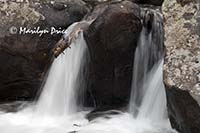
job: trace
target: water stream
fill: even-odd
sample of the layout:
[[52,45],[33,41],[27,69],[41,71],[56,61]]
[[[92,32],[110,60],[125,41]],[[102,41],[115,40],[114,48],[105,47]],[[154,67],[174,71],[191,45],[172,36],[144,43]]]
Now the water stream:
[[[71,45],[71,49],[67,49],[64,51],[64,55],[59,56],[53,63],[50,70],[49,74],[40,97],[37,103],[36,104],[36,113],[43,116],[46,115],[53,116],[51,115],[60,116],[69,115],[78,111],[77,102],[77,90],[75,90],[79,87],[80,83],[79,81],[83,79],[78,79],[79,74],[86,60],[85,54],[87,46],[85,41],[83,37],[83,33],[80,33],[80,34],[75,41]],[[66,36],[68,36],[75,25],[71,25],[66,33]]]
[[[0,132],[3,133],[61,133],[65,133],[68,131],[73,131],[77,128],[74,124],[80,125],[80,123],[85,123],[89,122],[84,118],[85,114],[84,112],[77,112],[81,110],[77,104],[77,89],[81,84],[82,79],[77,76],[83,75],[81,73],[84,66],[86,60],[86,56],[87,46],[85,41],[83,37],[83,33],[81,32],[76,35],[76,39],[72,41],[71,48],[65,50],[59,57],[55,59],[50,69],[45,83],[38,101],[34,103],[22,110],[18,112],[14,113],[2,113],[0,116]],[[65,36],[68,36],[72,32],[74,28],[78,23],[74,23],[66,30]],[[84,88],[84,86],[81,87]]]
[[[136,119],[139,118],[148,118],[154,121],[160,122],[164,121],[167,117],[166,106],[166,97],[165,90],[163,82],[162,74],[163,58],[163,43],[162,20],[162,16],[158,13],[150,10],[145,10],[142,15],[143,15],[143,28],[140,34],[140,36],[136,50],[134,60],[133,76],[132,83],[132,91],[129,109],[130,113],[132,113]],[[149,22],[145,22],[147,18],[151,18],[147,21],[151,21],[151,27],[147,27]],[[156,36],[154,35],[160,33]]]
[[[117,115],[108,115],[109,119],[105,117],[99,117],[89,122],[85,117],[90,110],[86,111],[81,111],[81,108],[77,104],[77,90],[80,86],[81,80],[79,76],[82,68],[85,63],[85,55],[87,48],[82,32],[78,33],[76,40],[73,41],[71,45],[71,49],[66,49],[63,54],[58,57],[53,63],[47,77],[43,90],[39,99],[36,103],[31,105],[20,111],[15,113],[7,113],[1,112],[0,117],[0,133],[77,133],[75,132],[84,133],[161,133],[175,133],[175,131],[171,129],[167,116],[166,107],[166,99],[162,76],[162,69],[163,65],[162,54],[163,54],[161,46],[156,47],[153,38],[153,32],[158,32],[160,24],[155,21],[153,23],[153,27],[150,32],[146,27],[143,27],[135,54],[133,79],[132,86],[132,90],[129,111],[120,113]],[[70,33],[76,24],[74,24],[68,28],[66,35]],[[161,39],[159,44],[162,45],[162,36]]]

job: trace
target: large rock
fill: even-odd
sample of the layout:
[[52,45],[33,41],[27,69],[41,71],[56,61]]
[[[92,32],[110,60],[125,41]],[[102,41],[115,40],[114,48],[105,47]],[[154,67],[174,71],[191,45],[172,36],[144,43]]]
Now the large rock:
[[163,0],[129,0],[135,2],[139,4],[145,4],[149,5],[162,6],[162,3],[165,1]]
[[[163,0],[127,0],[138,4],[152,5],[157,6],[162,6],[162,3],[165,1]],[[93,7],[99,4],[109,2],[119,2],[124,0],[82,0],[84,1],[88,4],[92,6],[90,7]]]
[[165,0],[163,7],[163,11],[165,18],[165,38],[166,52],[164,70],[164,79],[167,86],[168,105],[174,105],[169,107],[170,117],[173,127],[177,129],[182,133],[200,133],[200,127],[199,129],[200,122],[199,117],[200,111],[197,102],[198,102],[200,106],[200,11],[199,13],[200,5],[200,0]]
[[[106,106],[114,108],[118,106],[122,106],[128,103],[130,95],[131,87],[132,72],[134,56],[134,52],[136,47],[139,34],[141,30],[140,12],[140,8],[135,4],[131,2],[127,1],[105,5],[100,5],[96,7],[91,15],[97,17],[95,20],[84,33],[89,49],[91,58],[90,69],[90,74],[89,79],[90,83],[86,98],[87,103],[95,104],[97,107],[101,107]],[[90,19],[93,17],[89,17]]]
[[51,61],[51,50],[59,39],[62,34],[55,34],[51,35],[50,33],[39,36],[39,34],[19,34],[19,28],[24,27],[32,29],[35,27],[40,26],[41,31],[42,30],[46,29],[50,31],[51,27],[59,28],[60,27],[64,29],[68,27],[72,23],[76,21],[80,21],[85,15],[88,11],[88,9],[85,4],[85,3],[80,0],[75,1],[67,0],[52,1],[44,0],[46,1],[31,0],[27,1],[23,0],[16,0],[12,1],[0,1],[0,15],[1,19],[0,24],[0,86],[0,102],[6,101],[30,99],[34,98],[41,85],[46,71],[50,65]]
[[180,90],[179,88],[172,86],[173,87],[167,86],[166,87],[167,96],[168,104],[168,110],[172,127],[174,128],[181,133],[199,133],[200,131],[200,108],[196,100],[194,100],[188,91]]

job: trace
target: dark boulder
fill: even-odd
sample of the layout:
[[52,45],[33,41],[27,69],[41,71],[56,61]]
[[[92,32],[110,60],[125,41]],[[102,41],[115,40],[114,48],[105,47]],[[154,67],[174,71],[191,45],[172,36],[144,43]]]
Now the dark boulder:
[[[124,2],[112,3],[104,5],[100,5],[95,8],[91,16],[96,16],[95,20],[84,33],[84,35],[88,45],[90,53],[91,61],[89,68],[90,68],[89,79],[90,82],[86,97],[86,104],[94,104],[99,107],[106,106],[106,107],[110,106],[113,108],[122,106],[128,103],[130,95],[131,87],[132,72],[134,56],[134,52],[136,47],[139,34],[141,30],[140,12],[140,8],[135,4],[131,2],[127,1],[122,1]],[[94,101],[93,103],[90,101]],[[95,11],[98,10],[98,12]]]
[[198,104],[189,93],[188,91],[181,90],[178,88],[174,87],[166,86],[167,97],[168,109],[170,121],[173,128],[174,128],[181,133],[200,133],[200,108]]
[[54,0],[49,3],[47,2],[41,2],[42,8],[37,8],[39,7],[35,6],[40,13],[44,15],[46,19],[45,18],[46,24],[47,22],[50,26],[61,27],[65,27],[65,28],[72,24],[72,23],[80,21],[89,11],[89,9],[86,5],[86,3],[81,0],[74,0],[76,1],[70,0]]
[[162,3],[165,1],[163,0],[130,0],[130,1],[140,4],[144,4],[158,6],[162,6]]
[[[39,34],[19,34],[19,28],[22,27],[33,29],[39,26],[41,30],[46,29],[50,31],[52,27],[57,28],[61,27],[63,29],[67,28],[71,24],[76,21],[80,21],[87,13],[89,11],[84,2],[80,0],[71,2],[62,0],[56,1],[39,1],[31,0],[22,2],[14,1],[10,1],[0,2],[0,16],[2,21],[0,21],[0,87],[0,101],[2,102],[18,100],[29,100],[33,99],[36,95],[39,89],[44,78],[44,76],[49,67],[51,63],[52,58],[51,51],[54,46],[60,38],[62,34],[55,34],[51,35],[50,33],[39,36]],[[10,28],[14,26],[15,28]]]
[[86,118],[90,121],[92,121],[96,119],[97,118],[98,120],[99,117],[107,119],[111,119],[113,115],[114,116],[119,115],[123,113],[122,111],[116,110],[109,110],[103,111],[99,110],[95,110],[87,114]]

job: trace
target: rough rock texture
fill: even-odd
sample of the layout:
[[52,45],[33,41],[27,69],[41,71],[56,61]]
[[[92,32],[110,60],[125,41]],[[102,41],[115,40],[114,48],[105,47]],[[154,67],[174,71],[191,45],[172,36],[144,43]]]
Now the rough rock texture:
[[88,9],[85,5],[85,3],[80,0],[75,1],[67,0],[50,1],[46,0],[41,1],[37,0],[11,0],[4,0],[0,2],[0,15],[1,19],[0,24],[0,85],[0,98],[1,102],[5,101],[16,100],[31,99],[35,97],[36,93],[40,87],[45,73],[49,66],[51,62],[51,50],[59,39],[62,34],[55,34],[51,35],[50,33],[41,35],[37,34],[20,34],[19,28],[24,27],[32,29],[39,26],[41,30],[45,29],[51,31],[50,27],[61,28],[66,28],[72,23],[76,21],[80,21],[85,15],[88,11]]
[[[164,79],[167,86],[168,105],[173,105],[173,109],[171,106],[168,108],[170,113],[170,118],[172,122],[172,125],[182,133],[199,133],[200,131],[199,124],[200,126],[200,117],[198,116],[200,113],[199,107],[197,101],[200,105],[200,0],[165,0],[163,7],[163,11],[165,18],[165,38],[166,52],[164,70]],[[193,98],[195,98],[197,102],[196,103]],[[185,89],[187,91],[181,91]]]
[[[91,16],[97,16],[96,20],[89,26],[88,30],[85,31],[85,38],[87,42],[89,49],[91,58],[89,82],[90,82],[88,94],[86,95],[87,101],[94,101],[95,106],[109,106],[113,108],[117,106],[122,106],[122,104],[128,103],[129,98],[131,89],[131,84],[134,53],[137,43],[137,39],[139,34],[141,30],[140,15],[139,16],[140,10],[138,6],[128,1],[106,5],[101,5],[95,8]],[[95,11],[97,9],[98,13]]]
[[165,77],[167,77],[166,81],[170,86],[175,85],[181,89],[187,89],[194,95],[200,97],[200,1],[198,2],[191,1],[185,5],[182,4],[174,0],[172,1],[166,1],[163,7],[163,9],[166,21],[165,24],[166,39],[165,43],[166,47],[165,68]]

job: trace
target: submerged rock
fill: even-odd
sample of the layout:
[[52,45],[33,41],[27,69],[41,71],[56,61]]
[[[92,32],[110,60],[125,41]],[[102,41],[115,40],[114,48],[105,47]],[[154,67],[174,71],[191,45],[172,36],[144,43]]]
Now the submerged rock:
[[[86,15],[89,10],[84,2],[80,0],[74,1],[67,0],[50,1],[46,0],[42,1],[34,0],[24,1],[15,0],[11,1],[0,1],[0,15],[1,19],[0,24],[0,74],[0,101],[25,100],[29,100],[34,98],[36,94],[39,89],[44,78],[46,72],[51,63],[51,50],[60,38],[62,34],[51,34],[52,27],[59,30],[58,28],[65,29],[74,22],[79,21]],[[43,31],[43,34],[25,34],[24,32],[20,32],[20,27],[35,30],[39,27],[39,30]],[[49,33],[45,33],[44,31],[49,31]]]
[[92,121],[99,118],[111,119],[112,117],[113,116],[122,114],[124,112],[122,112],[118,110],[108,110],[104,111],[96,110],[94,111],[93,111],[88,114],[87,114],[86,118],[90,121]]
[[0,111],[1,113],[6,112],[16,112],[23,109],[32,103],[21,101],[15,101],[17,102],[5,103],[1,103],[0,106]]

